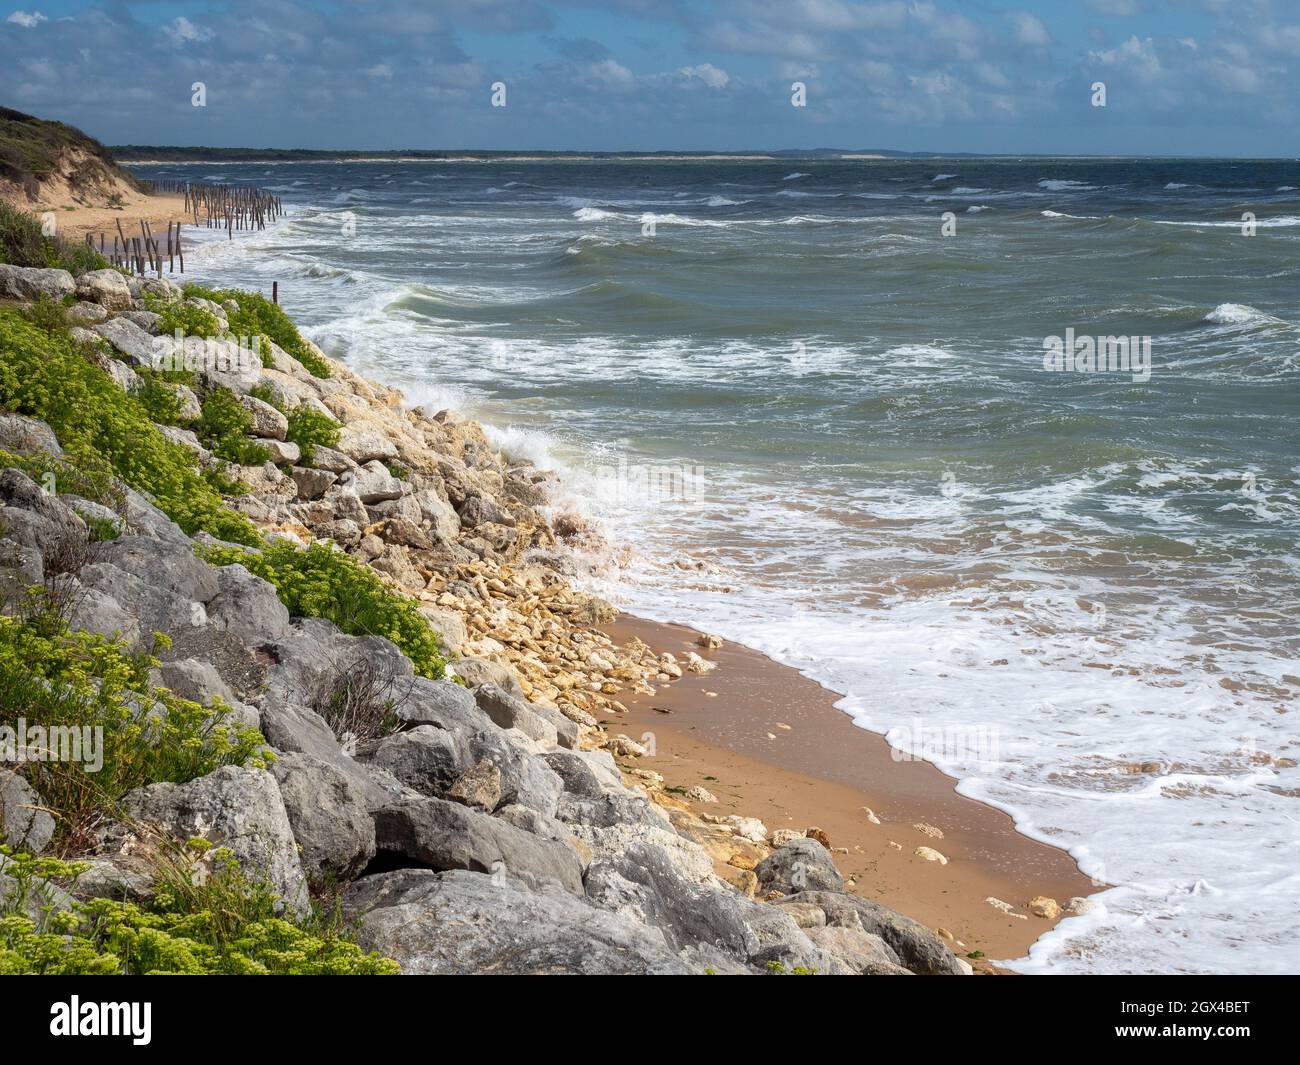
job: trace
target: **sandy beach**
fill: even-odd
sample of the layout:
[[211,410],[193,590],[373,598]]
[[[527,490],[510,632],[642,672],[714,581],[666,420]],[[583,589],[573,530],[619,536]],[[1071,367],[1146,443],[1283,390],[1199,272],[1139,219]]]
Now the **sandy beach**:
[[154,195],[137,194],[121,207],[70,205],[44,205],[28,208],[35,212],[54,211],[60,235],[67,239],[80,242],[88,234],[103,234],[110,245],[119,223],[128,237],[139,235],[141,222],[147,222],[154,232],[165,232],[168,222],[192,222],[192,216],[185,211],[183,196],[174,194]]
[[[624,700],[629,712],[607,726],[653,746],[654,754],[637,764],[664,775],[666,789],[699,816],[739,815],[760,818],[769,830],[820,828],[829,837],[834,858],[851,892],[879,901],[954,937],[954,951],[987,972],[991,961],[1024,956],[1034,941],[1058,922],[1031,914],[1025,903],[1043,895],[1062,904],[1098,890],[1065,852],[1019,835],[1007,814],[956,794],[953,780],[925,761],[896,761],[884,738],[855,727],[848,716],[833,707],[839,696],[750,648],[729,644],[713,651],[697,646],[694,630],[623,616],[605,630],[619,642],[635,637],[681,658],[690,650],[719,664],[705,676],[689,672],[654,696],[631,695]],[[714,795],[718,803],[691,801],[682,792],[698,785]],[[918,847],[928,847],[948,858],[946,865],[917,856]],[[989,896],[1008,902],[1019,917],[1002,912],[985,901]]]

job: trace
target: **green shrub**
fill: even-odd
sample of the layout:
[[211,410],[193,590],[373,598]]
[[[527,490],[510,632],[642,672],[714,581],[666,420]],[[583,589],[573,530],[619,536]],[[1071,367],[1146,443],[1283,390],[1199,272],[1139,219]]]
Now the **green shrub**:
[[[103,898],[74,903],[69,910],[49,909],[36,920],[7,898],[0,909],[0,975],[273,975],[393,975],[401,972],[397,962],[363,950],[349,939],[338,922],[315,914],[302,920],[276,914],[276,897],[267,883],[245,875],[229,850],[220,847],[205,858],[206,841],[193,840],[190,848],[196,855],[160,862],[158,891],[148,903],[140,905]],[[15,879],[21,896],[32,897],[55,880],[72,889],[87,865],[14,854],[9,848],[0,848],[6,855],[6,872]],[[200,860],[211,873],[196,876]]]
[[173,426],[181,424],[181,413],[182,403],[175,389],[168,383],[156,377],[147,371],[137,371],[140,382],[132,392],[133,396],[142,404],[153,422]]
[[221,334],[221,325],[217,317],[205,308],[180,301],[158,304],[160,317],[157,325],[161,335],[174,335],[178,329],[183,336],[211,338]]
[[248,439],[253,426],[252,415],[229,389],[219,387],[209,390],[204,396],[201,404],[202,414],[193,427],[202,442],[221,458],[239,465],[250,466],[261,465],[269,459],[270,453],[266,447]]
[[219,494],[197,469],[195,456],[186,448],[167,442],[161,435],[141,402],[118,389],[100,369],[86,361],[66,337],[43,333],[12,310],[0,309],[0,407],[48,422],[65,450],[68,463],[84,470],[110,469],[123,483],[151,495],[158,506],[188,534],[203,530],[222,540],[252,545],[261,541],[249,520],[225,507]]
[[[233,299],[239,306],[239,310],[229,314],[230,333],[245,336],[261,335],[271,340],[318,378],[327,378],[331,376],[328,364],[309,347],[292,321],[280,307],[258,293],[235,289],[215,290],[196,285],[186,285],[184,291],[186,295],[205,298],[217,303]],[[264,365],[268,354],[264,352]]]
[[207,560],[217,565],[241,564],[276,587],[279,597],[293,616],[320,617],[329,620],[346,633],[359,636],[376,635],[392,640],[410,660],[419,675],[440,680],[445,674],[445,656],[436,633],[417,608],[415,601],[388,588],[373,572],[347,554],[320,543],[302,549],[283,539],[267,545],[259,553],[249,554],[235,548],[216,548],[202,552]]
[[[209,708],[180,697],[150,682],[150,671],[161,664],[152,653],[132,652],[125,643],[93,633],[70,631],[45,592],[34,591],[15,617],[0,617],[0,720],[13,721],[20,716],[49,730],[56,727],[99,730],[97,766],[85,759],[28,762],[26,773],[56,817],[58,838],[76,838],[126,792],[150,783],[166,781],[182,783],[210,773],[222,765],[264,765],[273,758],[260,732],[233,719],[231,709],[218,701]],[[169,646],[166,636],[155,635],[155,650]]]
[[68,325],[65,305],[61,302],[44,295],[26,307],[22,312],[27,321],[47,332],[54,333],[63,333],[67,331]]
[[301,452],[301,464],[310,465],[313,459],[315,446],[334,448],[339,443],[340,427],[333,419],[309,406],[303,404],[288,413],[288,428],[286,436],[287,440],[298,444]]
[[48,268],[60,268],[76,274],[89,270],[108,268],[110,264],[87,245],[44,236],[38,218],[0,199],[0,262],[23,267]]

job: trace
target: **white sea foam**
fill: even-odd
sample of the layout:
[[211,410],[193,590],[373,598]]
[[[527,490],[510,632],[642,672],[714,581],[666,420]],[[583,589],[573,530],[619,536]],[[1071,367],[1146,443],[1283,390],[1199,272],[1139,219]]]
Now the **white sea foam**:
[[[771,426],[792,435],[821,429],[805,408],[778,404],[833,373],[848,402],[886,395],[881,416],[901,429],[945,415],[939,383],[969,371],[977,383],[998,372],[973,352],[971,341],[806,337],[804,348],[693,336],[630,338],[589,322],[514,333],[515,304],[545,290],[521,271],[504,285],[473,270],[417,285],[367,273],[331,244],[329,262],[348,262],[350,279],[308,272],[290,288],[296,316],[305,305],[322,323],[308,333],[362,372],[403,387],[411,404],[458,407],[485,421],[493,444],[559,473],[560,507],[584,507],[636,553],[631,565],[601,577],[597,587],[639,614],[696,625],[757,647],[845,694],[840,706],[861,727],[908,742],[900,728],[924,705],[927,722],[1000,729],[1002,762],[946,765],[962,793],[1010,811],[1022,832],[1070,850],[1087,872],[1110,884],[1092,914],[1064,922],[1013,967],[1026,971],[1295,970],[1295,921],[1298,771],[1269,759],[1296,755],[1295,727],[1276,708],[1296,701],[1294,661],[1262,627],[1285,619],[1234,618],[1229,590],[1257,586],[1262,572],[1214,523],[1234,523],[1273,538],[1299,521],[1300,467],[1247,495],[1228,455],[1209,465],[1146,455],[1081,472],[1046,446],[1020,483],[999,486],[990,451],[950,449],[955,479],[936,466],[927,484],[899,480],[894,455],[872,455],[858,482],[838,477],[836,448],[793,474],[781,460],[745,465],[705,446],[692,461],[707,462],[706,506],[629,499],[610,475],[618,461],[681,461],[624,439],[589,409],[594,390],[670,383],[698,400],[727,380],[751,382]],[[212,237],[196,257],[227,283],[263,284],[298,269],[303,241],[338,242],[329,211],[315,224],[296,219],[273,233]],[[458,246],[505,250],[526,236],[555,251],[580,228],[553,207],[534,220],[487,223],[474,215],[422,215],[409,254],[442,255],[431,233]],[[870,246],[904,249],[933,244],[926,237],[887,233],[893,219],[848,219],[827,213],[728,221],[657,215],[662,224],[728,226],[775,241],[787,235],[763,226],[871,225]],[[1180,343],[1184,349],[1218,336],[1228,358],[1254,366],[1254,343],[1283,331],[1251,328],[1278,320],[1245,305],[1219,304]],[[1112,543],[1133,513],[1151,530],[1130,552],[1140,560],[1160,536],[1185,548],[1134,586]],[[583,221],[639,221],[616,201],[576,198],[564,207],[595,212]],[[682,550],[704,556],[705,568],[684,573],[662,565]],[[1200,315],[1214,298],[1178,291],[1204,304],[1163,308],[1181,323]],[[392,250],[379,223],[349,248]],[[1150,300],[1110,298],[1111,313],[1151,313]],[[592,225],[576,245],[606,242],[613,227]],[[1268,565],[1300,567],[1294,551],[1278,547]],[[684,413],[680,433],[663,423],[665,440],[691,439]]]
[[1043,179],[1038,182],[1039,187],[1048,191],[1076,191],[1095,190],[1097,186],[1074,180],[1064,179]]
[[1279,322],[1281,320],[1247,305],[1232,303],[1225,303],[1217,306],[1204,317],[1203,321],[1223,325],[1256,325]]

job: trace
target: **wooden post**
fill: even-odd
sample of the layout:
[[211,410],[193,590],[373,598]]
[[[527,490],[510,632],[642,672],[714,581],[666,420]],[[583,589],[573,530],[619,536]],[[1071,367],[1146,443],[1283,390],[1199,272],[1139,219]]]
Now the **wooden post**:
[[272,294],[272,299],[274,304],[278,305],[278,281],[273,281]]

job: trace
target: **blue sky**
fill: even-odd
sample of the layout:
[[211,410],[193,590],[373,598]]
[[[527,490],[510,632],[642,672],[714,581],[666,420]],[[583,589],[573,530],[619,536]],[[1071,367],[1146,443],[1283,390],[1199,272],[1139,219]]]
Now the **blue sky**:
[[[77,124],[105,142],[337,148],[663,149],[718,150],[827,147],[979,152],[1300,156],[1300,0],[889,0],[335,0],[327,3],[280,0],[27,0],[12,8],[0,0],[0,104]],[[792,83],[805,84],[807,107],[791,106]],[[1107,107],[1093,107],[1091,85],[1105,82]],[[206,84],[206,107],[191,106],[191,85]],[[506,107],[492,107],[492,86],[506,85]]]

